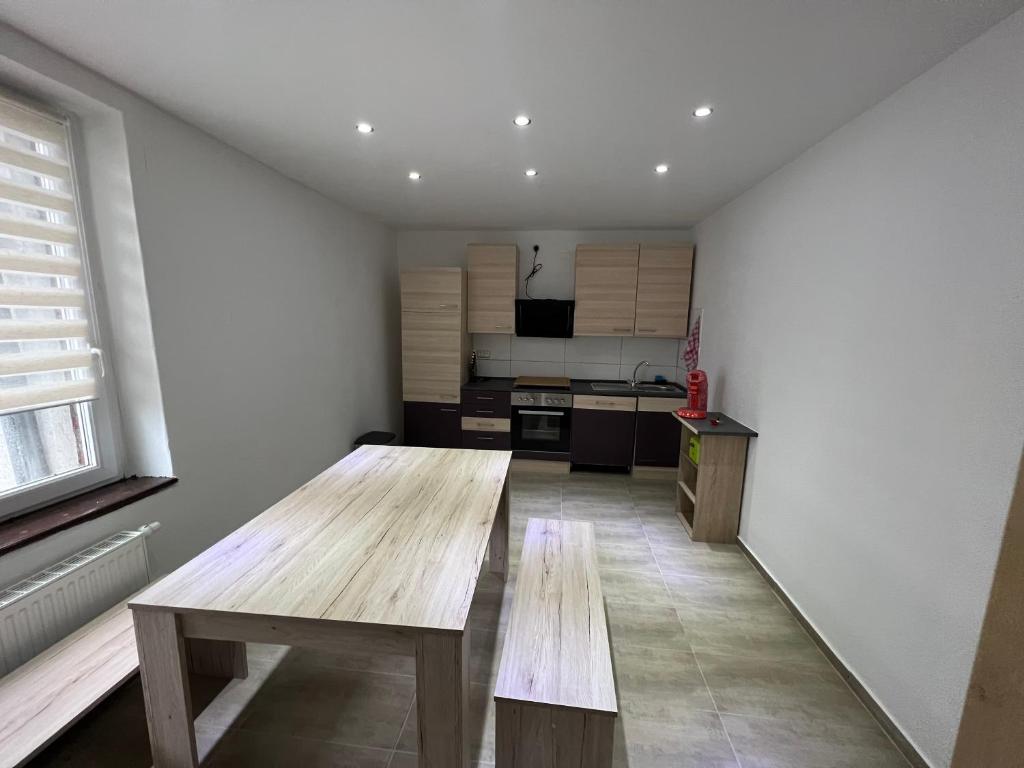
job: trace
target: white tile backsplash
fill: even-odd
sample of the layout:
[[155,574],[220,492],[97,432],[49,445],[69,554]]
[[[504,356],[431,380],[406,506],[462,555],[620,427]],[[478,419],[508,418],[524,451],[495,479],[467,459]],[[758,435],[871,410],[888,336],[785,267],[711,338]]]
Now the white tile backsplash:
[[513,336],[511,340],[511,360],[516,361],[549,362],[565,363],[565,339],[538,338]]
[[565,366],[563,362],[542,361],[512,360],[511,363],[511,376],[565,376]]
[[615,363],[597,363],[575,362],[567,362],[565,365],[565,375],[574,379],[590,379],[609,380],[614,381],[619,379],[619,365]]
[[477,360],[477,375],[483,377],[507,377],[511,376],[511,362],[508,360]]
[[[474,334],[471,339],[472,347],[478,354],[477,370],[479,375],[504,377],[522,375],[557,376],[565,375],[571,378],[607,380],[625,380],[630,377],[636,364],[645,359],[651,364],[640,372],[642,380],[649,381],[659,374],[671,381],[682,381],[686,372],[678,367],[679,340],[630,337],[576,337],[568,339],[555,339],[513,336],[504,334]],[[478,357],[481,352],[489,352],[489,358]]]
[[565,339],[565,362],[619,364],[621,360],[622,340],[618,337],[599,337],[582,336]]
[[508,334],[472,334],[472,347],[478,354],[485,351],[489,353],[488,359],[495,360],[503,360],[507,361],[511,359],[511,342],[512,336]]
[[652,366],[676,367],[678,363],[678,355],[679,339],[673,339],[631,337],[623,337],[622,342],[622,351],[620,363],[624,365],[634,366],[642,360],[646,360]]
[[[677,381],[676,376],[677,368],[672,366],[659,366],[651,365],[641,368],[637,373],[640,381],[650,382],[655,380],[655,376],[660,375],[669,381]],[[631,377],[636,364],[624,364],[620,365],[618,378],[628,381]]]

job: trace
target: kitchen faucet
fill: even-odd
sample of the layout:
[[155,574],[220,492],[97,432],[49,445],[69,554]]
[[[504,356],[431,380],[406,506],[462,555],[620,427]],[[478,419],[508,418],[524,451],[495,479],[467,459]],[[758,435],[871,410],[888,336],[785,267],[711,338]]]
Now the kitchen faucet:
[[635,388],[639,382],[637,375],[638,370],[643,366],[649,366],[648,361],[643,360],[638,363],[634,369],[632,376],[629,382],[631,388]]

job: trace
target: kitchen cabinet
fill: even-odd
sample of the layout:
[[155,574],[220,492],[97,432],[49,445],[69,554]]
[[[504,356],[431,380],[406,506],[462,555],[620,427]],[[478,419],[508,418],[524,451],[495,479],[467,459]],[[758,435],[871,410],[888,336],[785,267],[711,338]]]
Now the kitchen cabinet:
[[515,303],[517,284],[518,247],[514,244],[499,245],[471,244],[467,247],[468,283],[468,329],[470,333],[484,333],[513,334],[515,329]]
[[573,399],[570,460],[574,464],[594,465],[620,467],[630,467],[633,461],[636,415],[636,397],[605,397],[576,395]]
[[637,401],[636,430],[634,464],[638,466],[663,467],[677,467],[680,457],[681,423],[674,417],[674,411],[687,405],[687,398],[651,398],[639,397]]
[[468,389],[462,395],[461,417],[462,447],[467,448],[498,450],[511,450],[511,401],[509,392]]
[[644,245],[639,250],[636,302],[635,336],[674,338],[682,338],[687,335],[689,303],[693,261],[693,246],[680,244],[674,245]]
[[459,404],[461,384],[466,381],[469,344],[466,326],[466,281],[464,272],[459,268],[434,268],[403,271],[400,276],[402,309],[402,381],[404,402]]
[[574,336],[633,336],[635,326],[639,249],[639,244],[626,245],[579,245],[576,250],[575,265],[575,301]]
[[444,448],[458,448],[462,446],[462,434],[460,410],[458,405],[448,405],[426,402],[404,402],[405,445]]

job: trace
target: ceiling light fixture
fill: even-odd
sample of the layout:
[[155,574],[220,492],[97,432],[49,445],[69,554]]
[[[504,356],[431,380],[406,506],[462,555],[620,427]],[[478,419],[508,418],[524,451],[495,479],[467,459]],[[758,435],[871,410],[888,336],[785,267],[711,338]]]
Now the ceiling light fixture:
[[693,112],[694,117],[699,118],[705,118],[711,115],[713,111],[712,107],[708,105],[703,105],[696,108]]
[[413,181],[418,181],[422,179],[421,174],[417,171],[410,171],[408,175],[409,179]]
[[371,124],[364,122],[359,122],[356,126],[357,131],[363,134],[370,134],[374,132],[374,128]]
[[534,168],[530,168],[524,171],[525,176],[530,177],[535,177],[538,175],[538,171]]
[[669,168],[668,164],[660,164],[655,167],[656,173],[660,174],[664,174],[668,172]]
[[524,114],[520,114],[515,117],[513,121],[516,126],[520,127],[524,127],[528,126],[532,123],[532,119],[528,116]]

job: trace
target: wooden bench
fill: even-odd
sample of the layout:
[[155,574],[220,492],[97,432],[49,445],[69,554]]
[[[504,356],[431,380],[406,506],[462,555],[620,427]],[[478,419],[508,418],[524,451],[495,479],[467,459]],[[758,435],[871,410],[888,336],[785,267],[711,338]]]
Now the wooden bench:
[[618,710],[605,610],[598,572],[598,561],[592,523],[539,519],[528,520],[510,619],[495,690],[496,712],[496,768],[607,768],[612,765],[613,733]]
[[[0,768],[22,766],[138,672],[139,661],[132,615],[125,600],[0,679]],[[190,641],[189,660],[192,673],[212,677],[246,677],[244,647],[212,641]],[[206,703],[217,691],[209,689],[202,692]]]

